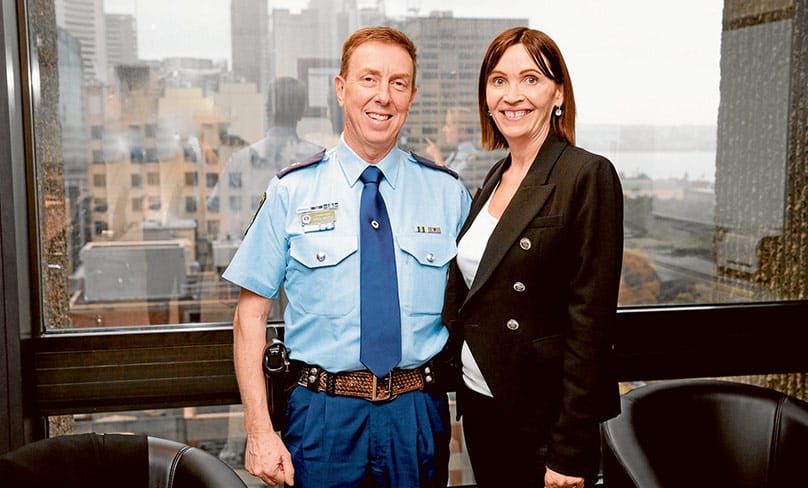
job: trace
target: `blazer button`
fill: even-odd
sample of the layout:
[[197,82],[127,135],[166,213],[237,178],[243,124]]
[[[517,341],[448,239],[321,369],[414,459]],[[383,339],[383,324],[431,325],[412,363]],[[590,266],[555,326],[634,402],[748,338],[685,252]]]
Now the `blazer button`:
[[514,331],[519,329],[520,325],[517,321],[513,319],[509,319],[506,324],[506,327],[510,330]]
[[526,251],[532,248],[532,244],[529,238],[521,238],[519,244],[521,249],[525,250]]
[[526,288],[525,286],[522,282],[518,282],[518,281],[513,284],[513,288],[516,292],[520,293],[524,292]]

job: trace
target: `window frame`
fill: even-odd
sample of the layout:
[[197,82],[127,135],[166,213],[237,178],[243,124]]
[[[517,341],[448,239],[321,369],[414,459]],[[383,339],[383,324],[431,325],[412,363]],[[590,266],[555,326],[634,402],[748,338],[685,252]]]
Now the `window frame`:
[[[80,413],[102,410],[127,410],[199,405],[222,405],[240,402],[232,362],[232,329],[230,324],[212,323],[187,326],[58,331],[45,333],[31,340],[27,368],[34,373],[35,409],[42,416]],[[808,370],[808,355],[803,354],[807,330],[802,323],[808,311],[808,300],[734,305],[618,308],[615,332],[615,355],[618,380],[623,381],[642,381],[666,379],[804,372]]]

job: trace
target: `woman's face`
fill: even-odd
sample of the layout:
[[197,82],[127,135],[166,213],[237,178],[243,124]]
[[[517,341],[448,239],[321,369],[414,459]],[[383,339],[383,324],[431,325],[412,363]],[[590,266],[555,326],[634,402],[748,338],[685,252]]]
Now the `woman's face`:
[[460,133],[459,135],[460,128],[455,122],[453,117],[451,113],[447,111],[443,128],[442,128],[444,137],[447,144],[453,146],[457,146],[460,141]]
[[497,127],[507,141],[509,147],[521,144],[529,144],[532,140],[540,143],[545,139],[550,129],[550,119],[554,107],[563,105],[563,92],[561,86],[541,73],[540,69],[522,44],[515,44],[507,49],[486,80],[486,100],[488,109]]

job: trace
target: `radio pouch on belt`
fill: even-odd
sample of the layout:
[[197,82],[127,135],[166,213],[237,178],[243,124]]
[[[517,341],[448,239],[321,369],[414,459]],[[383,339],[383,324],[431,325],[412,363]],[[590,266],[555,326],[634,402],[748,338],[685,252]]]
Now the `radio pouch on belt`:
[[263,362],[263,368],[266,380],[267,398],[270,417],[275,431],[285,431],[285,413],[289,392],[287,386],[290,382],[290,364],[288,355],[289,351],[284,343],[279,337],[277,328],[270,326],[267,330],[267,345],[264,351]]

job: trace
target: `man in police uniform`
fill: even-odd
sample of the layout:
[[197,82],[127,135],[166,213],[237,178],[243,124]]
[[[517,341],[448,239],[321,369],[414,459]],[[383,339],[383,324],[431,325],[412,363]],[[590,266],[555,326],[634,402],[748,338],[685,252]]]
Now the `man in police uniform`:
[[[468,212],[470,197],[453,172],[398,149],[396,142],[415,95],[415,47],[407,36],[386,26],[358,30],[344,43],[340,73],[335,79],[336,95],[345,117],[345,129],[337,147],[281,171],[270,183],[263,203],[224,277],[242,288],[234,320],[235,367],[243,403],[247,438],[245,468],[266,482],[309,487],[350,486],[383,486],[388,487],[447,486],[449,428],[447,396],[432,384],[436,381],[430,361],[443,349],[449,335],[440,318],[448,263],[456,254],[455,238]],[[380,313],[389,311],[387,305],[361,302],[361,272],[365,229],[360,230],[360,214],[365,208],[363,192],[369,167],[379,168],[382,176],[377,186],[388,215],[397,290],[390,293],[400,310],[400,334],[395,369],[378,377],[362,362],[367,349],[389,347],[385,341],[363,344],[360,323],[371,308]],[[285,341],[290,350],[296,387],[291,391],[286,412],[287,428],[281,441],[269,418],[261,361],[265,344],[265,321],[282,283],[287,293]]]

